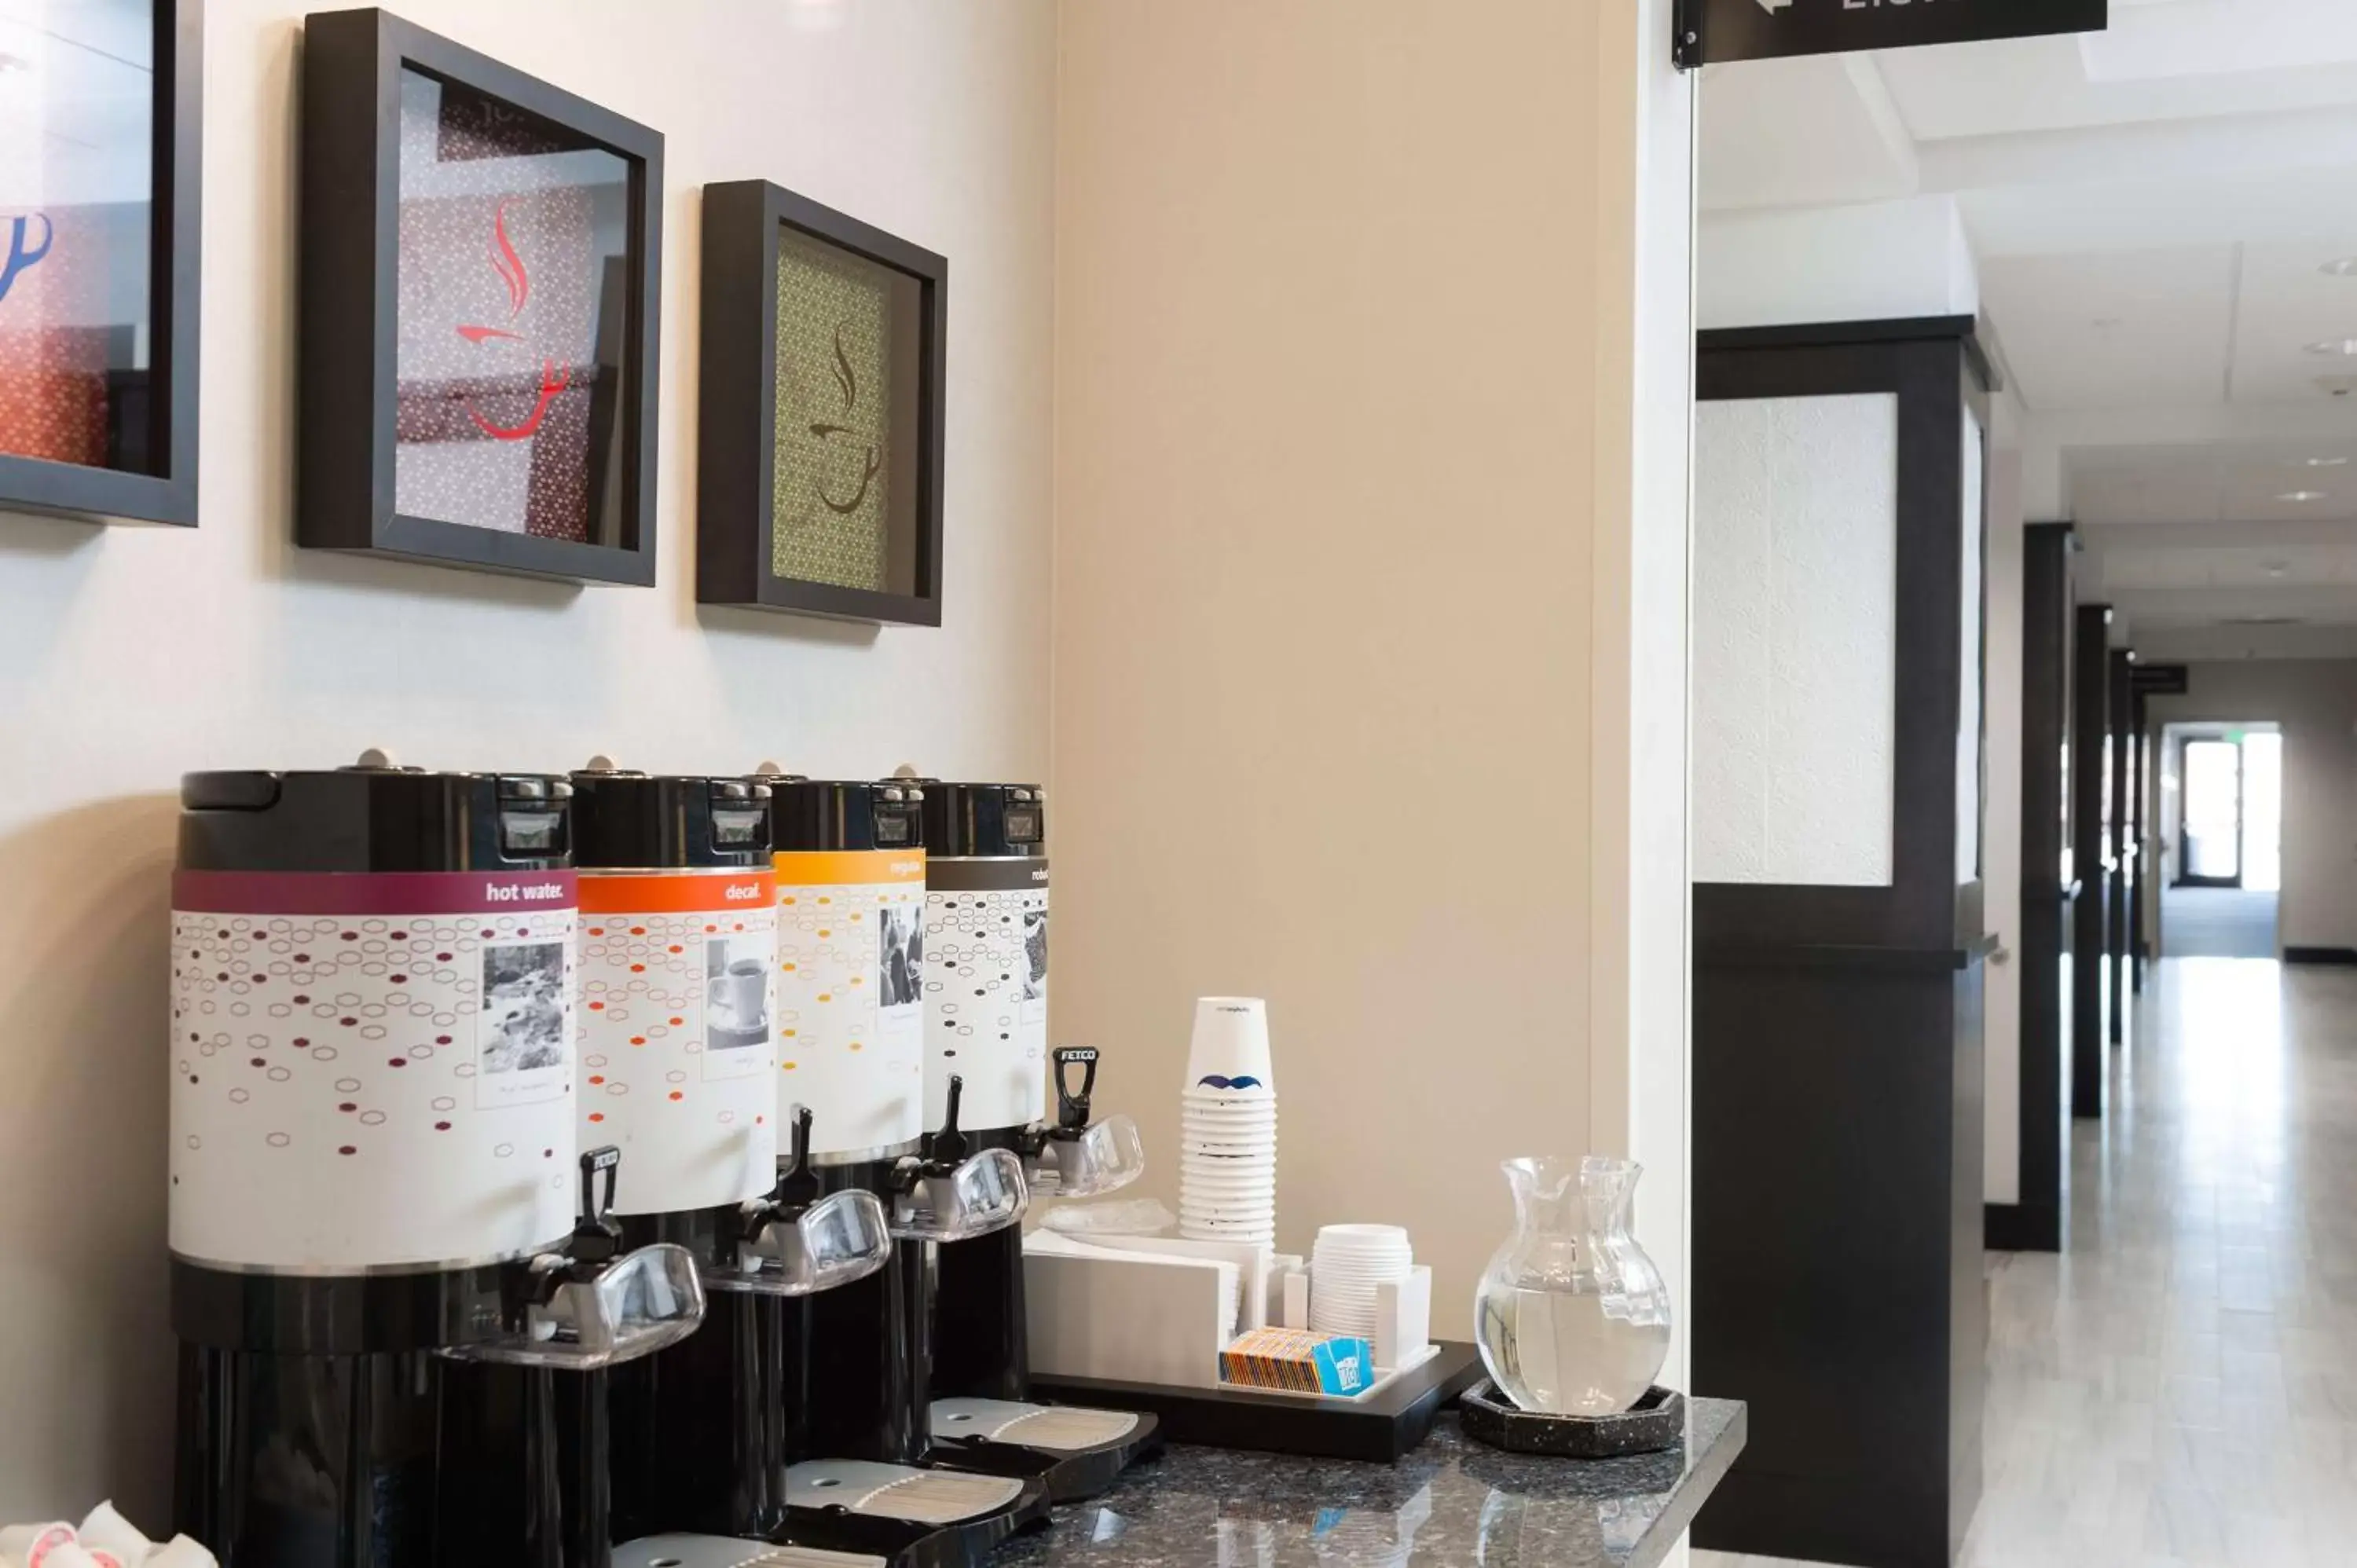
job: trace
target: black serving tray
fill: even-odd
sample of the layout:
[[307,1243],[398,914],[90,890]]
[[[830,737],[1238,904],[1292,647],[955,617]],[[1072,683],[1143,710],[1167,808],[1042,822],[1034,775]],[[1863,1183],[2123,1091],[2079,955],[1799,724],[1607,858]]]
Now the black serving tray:
[[1033,1378],[1029,1396],[1032,1400],[1147,1412],[1158,1418],[1163,1439],[1172,1442],[1307,1456],[1395,1463],[1422,1444],[1440,1411],[1485,1376],[1477,1348],[1469,1344],[1442,1342],[1435,1355],[1365,1399],[1315,1399],[1237,1387],[1193,1388],[1080,1378]]
[[1629,1411],[1604,1417],[1557,1416],[1522,1411],[1486,1380],[1460,1395],[1459,1407],[1461,1424],[1467,1437],[1491,1447],[1512,1452],[1592,1461],[1663,1452],[1682,1443],[1686,1424],[1686,1403],[1680,1393],[1655,1385]]

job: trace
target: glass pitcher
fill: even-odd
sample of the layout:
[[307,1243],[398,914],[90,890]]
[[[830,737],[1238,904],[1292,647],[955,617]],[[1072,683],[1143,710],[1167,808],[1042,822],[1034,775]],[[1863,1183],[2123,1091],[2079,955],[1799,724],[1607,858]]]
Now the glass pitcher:
[[1490,1260],[1477,1295],[1477,1342],[1486,1368],[1500,1392],[1524,1411],[1595,1418],[1626,1412],[1648,1391],[1668,1354],[1672,1317],[1668,1292],[1657,1269],[1629,1232],[1631,1208],[1641,1167],[1632,1162],[1592,1156],[1575,1162],[1563,1158],[1517,1159],[1502,1163],[1517,1206],[1517,1230]]

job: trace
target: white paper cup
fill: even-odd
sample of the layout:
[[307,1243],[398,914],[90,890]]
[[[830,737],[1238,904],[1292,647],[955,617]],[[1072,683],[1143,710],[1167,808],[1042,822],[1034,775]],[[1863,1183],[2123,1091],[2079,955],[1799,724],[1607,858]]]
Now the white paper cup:
[[1205,1156],[1189,1155],[1181,1161],[1180,1175],[1182,1183],[1210,1185],[1246,1182],[1259,1184],[1273,1182],[1275,1178],[1275,1161],[1267,1158],[1240,1158],[1214,1159]]
[[1276,1176],[1236,1176],[1229,1181],[1182,1181],[1178,1186],[1178,1202],[1275,1202],[1278,1199]]
[[1248,1204],[1269,1205],[1275,1202],[1275,1191],[1274,1181],[1256,1184],[1240,1182],[1217,1186],[1189,1186],[1181,1187],[1181,1205],[1228,1206]]
[[[1260,1092],[1273,1095],[1275,1089],[1265,1001],[1257,998],[1206,997],[1198,1000],[1186,1082],[1189,1088],[1210,1087],[1234,1092],[1233,1079],[1250,1077]],[[1227,1083],[1207,1083],[1206,1079],[1225,1079]]]

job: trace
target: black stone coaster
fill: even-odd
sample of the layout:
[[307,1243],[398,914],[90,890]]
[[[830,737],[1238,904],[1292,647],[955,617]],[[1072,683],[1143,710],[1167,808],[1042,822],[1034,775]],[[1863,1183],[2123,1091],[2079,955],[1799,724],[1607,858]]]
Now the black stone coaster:
[[1461,1425],[1467,1436],[1490,1446],[1512,1452],[1578,1459],[1599,1460],[1662,1451],[1676,1446],[1684,1437],[1686,1404],[1682,1394],[1655,1385],[1628,1412],[1607,1417],[1553,1415],[1522,1411],[1500,1395],[1492,1383],[1485,1380],[1459,1398]]

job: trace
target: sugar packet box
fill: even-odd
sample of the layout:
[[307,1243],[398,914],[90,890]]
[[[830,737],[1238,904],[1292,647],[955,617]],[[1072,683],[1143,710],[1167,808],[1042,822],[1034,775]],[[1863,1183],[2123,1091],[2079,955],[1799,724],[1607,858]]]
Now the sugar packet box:
[[1232,1342],[1221,1355],[1222,1381],[1230,1385],[1344,1397],[1355,1396],[1372,1385],[1373,1350],[1368,1340],[1319,1334],[1308,1330],[1270,1327],[1249,1331]]

